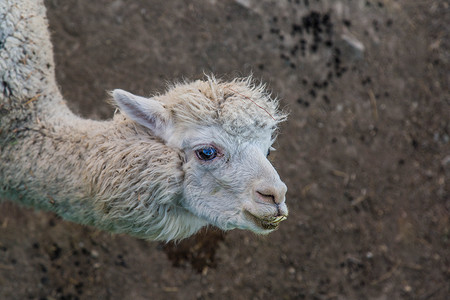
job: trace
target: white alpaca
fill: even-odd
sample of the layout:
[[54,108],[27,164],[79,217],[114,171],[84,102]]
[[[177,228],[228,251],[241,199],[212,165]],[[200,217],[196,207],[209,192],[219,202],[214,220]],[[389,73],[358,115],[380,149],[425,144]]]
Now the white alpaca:
[[286,187],[266,157],[273,141],[277,125],[286,116],[278,111],[278,102],[270,97],[261,86],[254,86],[249,78],[220,83],[214,79],[172,86],[166,94],[149,98],[143,98],[121,90],[112,91],[112,96],[120,111],[111,121],[84,120],[72,114],[68,109],[55,83],[52,52],[42,0],[1,0],[0,8],[0,196],[30,206],[55,212],[66,219],[112,232],[127,233],[141,238],[157,240],[170,240],[188,237],[209,223],[225,230],[240,228],[263,234],[273,231],[287,215],[285,200]]

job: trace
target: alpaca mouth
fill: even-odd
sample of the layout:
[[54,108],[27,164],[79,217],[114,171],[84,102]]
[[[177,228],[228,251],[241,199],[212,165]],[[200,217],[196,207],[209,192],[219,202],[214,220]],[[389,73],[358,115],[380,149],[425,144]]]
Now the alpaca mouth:
[[285,215],[258,217],[246,210],[244,212],[247,217],[254,223],[259,227],[260,227],[265,230],[273,230],[277,228],[281,222],[287,219],[287,216]]

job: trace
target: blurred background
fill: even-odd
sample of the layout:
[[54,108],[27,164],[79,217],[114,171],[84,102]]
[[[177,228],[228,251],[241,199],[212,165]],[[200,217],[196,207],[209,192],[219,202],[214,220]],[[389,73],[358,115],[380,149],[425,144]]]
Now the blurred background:
[[105,101],[108,89],[121,88],[145,96],[164,92],[169,82],[203,78],[212,72],[225,80],[252,74],[266,83],[290,113],[289,120],[283,125],[271,159],[289,189],[287,197],[290,215],[275,233],[262,237],[240,230],[224,233],[212,228],[178,244],[141,241],[124,235],[114,235],[64,221],[52,214],[25,209],[7,202],[0,204],[0,299],[407,299],[448,299],[450,294],[449,201],[450,156],[449,39],[450,10],[448,1],[276,0],[149,0],[80,1],[46,0],[55,56],[58,83],[72,110],[86,118],[109,119],[114,111]]

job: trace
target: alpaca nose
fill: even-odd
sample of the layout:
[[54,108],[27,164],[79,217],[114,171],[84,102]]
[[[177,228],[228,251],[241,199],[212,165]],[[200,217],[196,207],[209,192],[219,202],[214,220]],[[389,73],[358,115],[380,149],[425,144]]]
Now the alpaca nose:
[[279,181],[278,183],[269,185],[265,184],[261,184],[256,187],[255,191],[257,198],[257,199],[261,200],[266,203],[273,204],[281,204],[285,202],[285,195],[287,191],[287,187],[283,182]]

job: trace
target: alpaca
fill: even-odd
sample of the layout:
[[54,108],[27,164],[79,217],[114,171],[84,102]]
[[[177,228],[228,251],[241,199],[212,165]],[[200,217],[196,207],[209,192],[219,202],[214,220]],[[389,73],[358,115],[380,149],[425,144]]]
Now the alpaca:
[[266,156],[275,138],[278,124],[286,118],[286,114],[279,110],[279,102],[272,98],[263,85],[258,85],[250,78],[237,79],[226,83],[211,76],[203,80],[172,85],[165,94],[146,98],[118,89],[111,92],[112,99],[119,111],[112,120],[100,121],[81,119],[69,110],[56,85],[52,52],[43,0],[2,0],[0,7],[0,197],[28,206],[53,212],[65,219],[115,233],[123,233],[149,240],[178,240],[188,237],[206,225],[214,225],[223,230],[244,229],[260,234],[266,234],[275,230],[288,214],[285,202],[286,187]]

